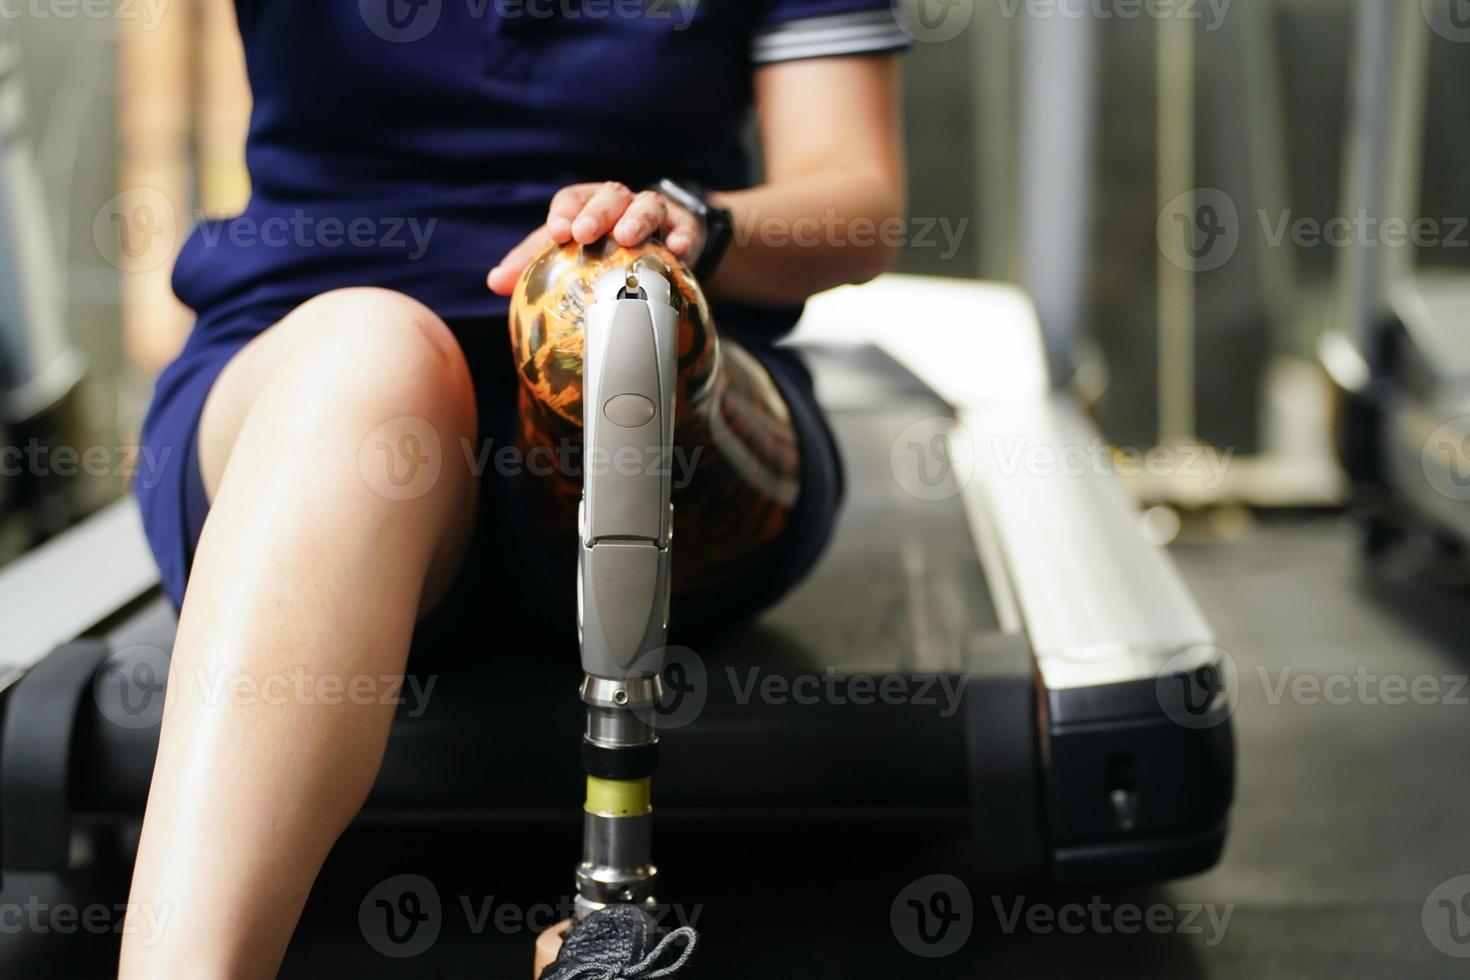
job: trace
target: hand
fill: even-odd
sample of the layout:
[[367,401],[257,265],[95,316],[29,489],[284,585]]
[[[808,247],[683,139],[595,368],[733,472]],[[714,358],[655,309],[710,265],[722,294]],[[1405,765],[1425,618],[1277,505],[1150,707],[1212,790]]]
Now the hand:
[[509,296],[525,267],[548,247],[573,241],[588,245],[610,234],[619,245],[632,248],[662,231],[665,246],[688,265],[694,262],[703,246],[703,227],[693,215],[656,191],[646,190],[636,194],[620,182],[574,184],[564,188],[552,199],[546,222],[506,254],[487,276],[488,287],[498,295]]

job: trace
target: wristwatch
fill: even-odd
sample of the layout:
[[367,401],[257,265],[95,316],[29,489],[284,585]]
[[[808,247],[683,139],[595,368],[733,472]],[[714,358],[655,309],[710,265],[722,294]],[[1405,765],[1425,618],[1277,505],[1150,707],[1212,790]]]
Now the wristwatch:
[[692,268],[695,278],[705,279],[713,274],[733,238],[733,217],[730,210],[711,204],[702,188],[692,182],[663,178],[649,188],[657,191],[688,211],[700,221],[704,231],[704,245]]

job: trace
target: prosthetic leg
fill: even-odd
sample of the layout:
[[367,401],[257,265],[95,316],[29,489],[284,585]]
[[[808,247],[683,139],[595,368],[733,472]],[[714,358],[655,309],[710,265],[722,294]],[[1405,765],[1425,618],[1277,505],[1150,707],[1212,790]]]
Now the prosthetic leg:
[[[654,725],[668,620],[672,526],[671,471],[667,458],[673,447],[678,316],[670,301],[670,282],[655,271],[628,267],[610,269],[598,277],[586,312],[583,375],[584,432],[583,495],[579,506],[578,620],[584,676],[580,691],[587,710],[582,752],[586,781],[582,859],[576,870],[575,916],[579,920],[614,905],[652,909],[657,873],[651,854],[651,780],[656,764],[658,740]],[[535,976],[555,960],[571,925],[563,922],[537,939]]]
[[[568,921],[542,934],[537,943],[537,974],[556,959],[564,938],[571,959],[614,933],[654,944],[632,946],[646,962],[687,959],[697,941],[688,927],[665,934],[646,925],[658,878],[651,851],[651,780],[657,757],[656,715],[671,593],[670,554],[678,503],[682,550],[679,593],[687,598],[745,576],[783,528],[798,490],[796,436],[790,415],[773,381],[752,355],[735,343],[720,344],[699,286],[679,261],[654,242],[629,250],[606,242],[551,248],[526,269],[512,301],[509,321],[514,360],[521,379],[519,442],[526,457],[558,461],[534,488],[531,514],[550,553],[570,551],[570,528],[577,527],[579,622],[586,722],[582,751],[587,783],[582,860],[576,869],[575,932]],[[573,472],[560,448],[581,443],[581,473]],[[552,974],[581,975],[575,963],[556,962]]]
[[582,860],[576,872],[578,918],[612,904],[653,905],[657,872],[651,857],[651,780],[656,764],[658,740],[654,725],[668,620],[672,526],[671,464],[677,349],[677,314],[670,302],[671,283],[652,270],[611,269],[599,278],[586,317],[584,376],[584,483],[579,515],[578,617],[584,677],[580,692],[587,709],[582,756],[587,779]]

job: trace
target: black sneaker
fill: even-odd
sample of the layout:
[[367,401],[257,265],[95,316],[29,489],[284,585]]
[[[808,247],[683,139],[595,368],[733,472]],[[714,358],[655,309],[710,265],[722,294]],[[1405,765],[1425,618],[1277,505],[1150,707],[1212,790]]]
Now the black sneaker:
[[542,975],[542,980],[652,980],[656,978],[689,976],[685,968],[695,951],[698,941],[697,933],[687,925],[664,934],[648,912],[634,905],[617,905],[601,909],[574,925],[555,960]]

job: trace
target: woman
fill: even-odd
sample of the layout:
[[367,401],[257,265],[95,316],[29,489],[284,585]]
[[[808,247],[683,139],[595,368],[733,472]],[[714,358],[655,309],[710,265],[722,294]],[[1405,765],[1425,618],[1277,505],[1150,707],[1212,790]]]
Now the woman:
[[[532,376],[539,342],[506,343],[506,302],[529,263],[553,245],[667,249],[667,262],[695,268],[728,355],[716,375],[796,445],[797,496],[776,508],[755,543],[674,605],[720,618],[748,614],[809,568],[830,526],[840,487],[834,453],[799,367],[771,347],[812,292],[879,273],[892,257],[874,230],[903,211],[894,52],[906,44],[885,0],[726,0],[701,4],[480,3],[457,0],[361,0],[358,4],[237,0],[255,103],[246,153],[254,191],[244,215],[197,229],[174,268],[174,290],[199,316],[186,348],[160,379],[144,433],[150,451],[170,453],[168,477],[139,492],[149,538],[180,614],[166,713],[130,900],[170,909],[169,929],[152,945],[125,934],[120,973],[130,978],[273,976],[324,856],[363,803],[379,767],[393,709],[374,703],[266,705],[216,696],[187,678],[213,672],[365,676],[401,674],[415,630],[442,628],[447,617],[471,635],[489,597],[564,593],[572,553],[561,539],[527,547],[525,529],[575,527],[508,517],[520,503],[553,514],[555,493],[515,489],[463,462],[457,447],[564,439]],[[751,105],[757,109],[765,177],[752,187],[741,135]],[[414,482],[429,442],[440,448],[433,478]],[[523,656],[482,641],[474,656]],[[691,561],[691,546],[680,539],[680,569]]]

